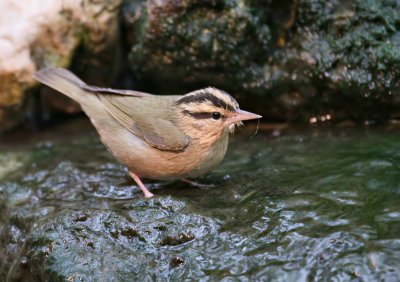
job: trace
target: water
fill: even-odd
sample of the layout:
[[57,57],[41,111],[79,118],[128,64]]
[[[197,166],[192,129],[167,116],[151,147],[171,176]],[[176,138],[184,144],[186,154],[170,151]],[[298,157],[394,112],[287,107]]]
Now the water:
[[18,137],[22,142],[3,141],[0,150],[0,207],[1,211],[0,274],[11,281],[24,279],[37,280],[98,280],[109,281],[132,280],[178,280],[225,281],[398,281],[400,277],[400,148],[399,129],[367,128],[314,128],[288,129],[272,133],[266,129],[251,139],[251,132],[245,131],[233,138],[227,155],[221,167],[197,181],[207,184],[215,184],[215,188],[196,188],[180,182],[170,183],[147,182],[157,197],[145,199],[126,173],[125,168],[114,161],[90,127],[75,122],[68,126],[29,138]]

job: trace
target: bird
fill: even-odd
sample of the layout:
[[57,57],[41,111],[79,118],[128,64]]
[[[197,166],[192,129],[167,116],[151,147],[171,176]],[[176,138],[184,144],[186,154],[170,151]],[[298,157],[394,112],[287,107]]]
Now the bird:
[[196,178],[209,172],[221,162],[225,155],[228,147],[229,133],[233,133],[235,127],[241,125],[243,120],[260,119],[260,115],[246,111],[240,109],[237,101],[226,92],[213,87],[208,87],[190,92],[184,95],[156,95],[138,91],[107,88],[88,85],[67,69],[55,67],[46,67],[34,73],[33,77],[40,82],[56,90],[78,102],[99,134],[101,141],[118,161],[126,166],[130,175],[142,191],[145,197],[149,198],[154,196],[142,181],[141,178],[164,181],[175,180],[186,180]]

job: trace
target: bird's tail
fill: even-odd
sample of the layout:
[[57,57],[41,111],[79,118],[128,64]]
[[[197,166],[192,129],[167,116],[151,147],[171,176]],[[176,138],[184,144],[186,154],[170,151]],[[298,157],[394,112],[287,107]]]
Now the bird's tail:
[[91,95],[88,95],[88,91],[85,90],[86,84],[80,79],[68,70],[62,68],[48,67],[34,73],[33,77],[44,84],[60,92],[73,99],[82,105],[86,104],[86,102]]

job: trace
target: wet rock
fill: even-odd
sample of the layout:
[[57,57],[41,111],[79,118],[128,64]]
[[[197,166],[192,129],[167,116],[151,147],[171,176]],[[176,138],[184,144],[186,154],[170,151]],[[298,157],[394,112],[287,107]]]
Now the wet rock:
[[[398,140],[398,128],[387,131],[379,128],[362,130],[339,128],[334,130],[317,128],[304,130],[282,128],[279,135],[261,132],[253,138],[246,136],[236,136],[223,164],[200,181],[216,184],[214,188],[200,188],[178,183],[165,184],[151,183],[155,198],[146,199],[128,176],[123,166],[117,164],[98,139],[85,130],[77,137],[64,128],[59,139],[46,136],[46,142],[23,142],[24,149],[18,144],[0,145],[0,167],[4,167],[0,184],[0,281],[165,281],[199,280],[220,281],[275,280],[290,281],[302,279],[313,281],[353,279],[355,274],[367,281],[383,280],[398,281],[400,277],[399,206],[399,182],[400,148]],[[12,166],[5,164],[9,159],[14,159]],[[71,138],[65,140],[65,133]]]
[[[170,260],[174,261],[172,268],[182,264],[181,260],[170,258],[175,252],[158,244],[162,237],[167,237],[170,241],[183,243],[181,237],[174,238],[173,232],[193,232],[199,239],[212,234],[203,231],[205,226],[211,226],[210,232],[215,232],[215,223],[206,218],[190,215],[187,220],[182,220],[180,212],[175,213],[158,208],[156,210],[148,209],[147,213],[153,213],[157,219],[157,214],[162,213],[164,220],[168,221],[168,231],[155,230],[153,222],[147,222],[140,219],[137,222],[127,214],[104,210],[86,210],[64,209],[44,218],[34,227],[26,240],[22,257],[26,262],[22,264],[15,264],[8,275],[13,279],[17,280],[23,277],[31,277],[37,280],[65,281],[70,277],[76,280],[124,280],[128,277],[140,279],[145,279],[147,274],[151,277],[162,277],[162,270],[170,267]],[[85,221],[75,220],[81,217],[82,212],[89,215]],[[157,205],[164,200],[160,198],[152,202]],[[142,271],[149,267],[154,268],[154,271]],[[134,210],[130,208],[130,214],[135,214]]]
[[26,154],[20,153],[9,153],[5,152],[1,154],[0,155],[0,180],[2,179],[11,173],[15,172],[16,170],[20,169],[27,160],[27,158]]
[[[104,153],[105,149],[95,137],[67,143],[77,150],[76,154],[62,145],[56,144],[47,145],[41,142],[29,151],[19,154],[11,150],[7,153],[0,150],[0,164],[4,175],[0,183],[0,239],[0,250],[3,255],[0,259],[0,277],[13,281],[28,280],[32,281],[99,280],[125,280],[129,277],[139,279],[162,278],[171,270],[183,263],[178,259],[172,263],[179,255],[179,249],[186,248],[202,239],[216,234],[219,224],[210,218],[185,211],[186,207],[185,202],[168,197],[161,196],[153,199],[143,199],[138,187],[122,182],[127,173],[121,165],[110,163],[112,156]],[[11,159],[20,160],[14,165],[4,166]],[[82,158],[88,161],[83,166]],[[143,271],[155,267],[154,271]],[[88,160],[86,153],[92,156]]]
[[124,1],[123,18],[128,31],[127,38],[131,47],[130,57],[131,67],[143,82],[160,91],[170,93],[174,91],[183,92],[211,84],[229,91],[239,98],[242,106],[251,107],[266,118],[278,120],[308,120],[329,114],[333,121],[345,119],[382,121],[399,114],[400,72],[398,67],[400,55],[397,47],[400,43],[400,5],[398,1],[387,0],[373,1],[342,1],[302,0],[270,1],[266,2],[229,0],[203,1],[192,0],[176,1]]
[[[37,83],[32,77],[33,72],[48,65],[66,67],[70,66],[79,73],[84,74],[85,79],[94,82],[112,83],[118,67],[119,49],[119,31],[117,15],[120,1],[111,1],[107,0],[97,1],[44,1],[28,0],[17,4],[13,1],[5,0],[0,2],[0,81],[0,132],[11,127],[22,120],[32,110],[28,106],[36,99],[32,93],[32,89]],[[80,109],[69,100],[61,100],[55,96],[46,94],[43,102],[48,109],[55,108],[70,111]]]

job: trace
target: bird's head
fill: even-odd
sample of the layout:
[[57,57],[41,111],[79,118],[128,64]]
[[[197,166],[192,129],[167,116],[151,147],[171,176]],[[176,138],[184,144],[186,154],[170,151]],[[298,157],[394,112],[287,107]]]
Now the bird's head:
[[241,110],[238,103],[232,96],[225,92],[215,88],[210,87],[192,92],[180,97],[176,100],[177,118],[179,125],[184,129],[186,134],[192,138],[204,139],[206,137],[213,139],[217,139],[223,134],[234,131],[235,126],[239,126],[242,121],[261,118],[261,116],[253,113]]

